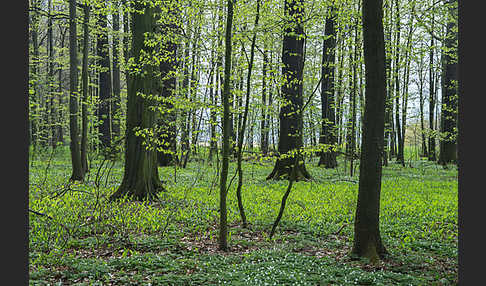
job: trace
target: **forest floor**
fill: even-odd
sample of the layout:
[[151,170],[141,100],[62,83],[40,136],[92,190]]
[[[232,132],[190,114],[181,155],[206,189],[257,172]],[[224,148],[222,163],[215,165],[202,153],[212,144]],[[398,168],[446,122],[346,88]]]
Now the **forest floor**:
[[403,167],[393,162],[383,169],[381,200],[380,225],[382,239],[391,256],[375,265],[363,260],[353,260],[349,255],[353,240],[353,224],[358,188],[358,170],[352,178],[345,173],[342,159],[338,169],[329,170],[316,166],[316,161],[307,162],[306,166],[313,177],[312,181],[295,183],[288,199],[284,214],[274,237],[270,239],[268,234],[279,210],[281,199],[288,185],[288,181],[266,181],[265,177],[272,171],[273,160],[248,160],[243,163],[244,177],[242,195],[249,228],[241,228],[235,193],[237,178],[233,179],[236,164],[231,162],[228,181],[232,181],[228,196],[229,243],[230,251],[225,253],[218,250],[217,246],[219,217],[218,212],[219,191],[216,165],[201,161],[191,161],[186,168],[160,167],[159,172],[166,188],[157,202],[108,202],[108,196],[114,192],[121,181],[123,170],[122,162],[105,162],[93,160],[90,173],[83,183],[66,185],[71,170],[68,152],[55,151],[59,154],[46,154],[32,159],[29,168],[29,209],[36,212],[29,212],[29,279],[31,285],[318,285],[458,285],[458,187],[456,166],[452,165],[445,169],[425,159],[410,162],[411,166]]

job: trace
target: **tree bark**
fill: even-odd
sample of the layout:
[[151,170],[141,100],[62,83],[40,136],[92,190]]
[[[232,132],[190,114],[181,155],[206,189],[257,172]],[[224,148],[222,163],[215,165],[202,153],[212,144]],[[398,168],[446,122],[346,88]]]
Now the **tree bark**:
[[398,0],[395,1],[396,17],[396,42],[395,65],[394,78],[395,84],[395,127],[397,138],[398,147],[397,154],[397,162],[398,162],[405,166],[403,150],[403,144],[401,127],[400,122],[400,111],[399,113],[400,105],[399,99],[400,97],[400,84],[399,80],[400,68],[400,15],[399,4]]
[[112,3],[114,11],[112,15],[113,31],[113,49],[112,47],[113,61],[112,73],[113,89],[111,114],[112,122],[112,136],[115,140],[120,136],[121,106],[121,98],[120,91],[121,93],[120,70],[120,48],[119,50],[120,42],[120,23],[119,16],[120,0],[116,0]]
[[76,0],[69,0],[69,44],[70,66],[70,85],[69,108],[70,116],[69,114],[70,136],[70,149],[72,165],[72,174],[69,181],[83,181],[85,173],[82,166],[80,149],[79,138],[78,121],[77,117],[78,111],[78,64],[77,55],[78,47],[77,49],[76,8]]
[[[107,32],[108,26],[107,16],[105,11],[101,11],[98,17],[97,25],[100,30],[97,36],[97,54],[100,67],[99,76],[99,95],[98,120],[101,122],[99,126],[101,149],[105,152],[111,145],[112,136],[111,131],[111,123],[112,119],[110,111],[111,107],[112,95],[111,72],[110,64],[109,49]],[[106,2],[104,2],[102,7],[106,6]]]
[[359,186],[354,228],[354,239],[351,253],[359,257],[365,257],[374,262],[388,254],[380,237],[379,222],[380,198],[382,167],[381,163],[384,138],[384,116],[386,92],[386,82],[384,36],[382,18],[383,14],[382,7],[382,0],[363,0],[363,29],[365,72],[366,91],[363,125],[362,148],[360,164]]
[[55,95],[52,93],[55,91],[54,84],[54,46],[53,23],[52,8],[52,0],[48,0],[48,25],[47,29],[48,55],[48,75],[47,82],[48,86],[49,102],[49,114],[48,116],[50,120],[49,129],[49,145],[53,148],[57,148],[57,123],[58,125],[56,105],[54,104],[55,100]]
[[262,106],[261,110],[262,118],[260,126],[260,145],[262,156],[266,156],[268,153],[268,134],[269,134],[267,118],[267,97],[266,99],[267,91],[267,82],[268,58],[268,52],[265,46],[263,53],[262,77],[262,103],[261,101]]
[[441,118],[440,122],[441,126],[440,130],[441,132],[439,148],[439,158],[438,163],[444,165],[451,163],[456,163],[457,159],[457,110],[458,106],[457,73],[457,0],[448,0],[448,12],[449,12],[445,38],[444,43],[445,48],[442,54],[442,70],[443,74],[441,83],[442,99]]
[[[286,0],[284,5],[284,9],[288,24],[285,30],[284,34],[282,54],[282,64],[283,62],[282,74],[285,82],[281,88],[281,95],[285,103],[281,107],[279,116],[280,122],[278,148],[279,156],[272,172],[268,175],[267,179],[289,179],[295,159],[294,156],[300,156],[298,150],[303,146],[303,120],[302,116],[303,98],[303,46],[304,42],[303,18],[304,13],[303,8],[303,0],[290,1]],[[310,174],[306,171],[304,159],[299,157],[298,161],[296,181],[311,178]]]
[[83,39],[83,47],[82,70],[82,124],[81,147],[81,161],[82,167],[85,172],[89,171],[87,156],[88,125],[88,91],[89,87],[88,82],[88,67],[89,45],[89,28],[90,8],[86,3],[83,7],[84,12],[83,31],[84,32]]
[[335,121],[335,88],[334,84],[335,62],[336,35],[335,24],[335,7],[331,6],[326,18],[323,44],[322,61],[322,66],[321,71],[322,75],[321,88],[321,107],[322,115],[321,130],[319,140],[319,144],[326,144],[331,145],[327,151],[320,152],[318,166],[324,165],[325,168],[335,168],[338,166],[336,158],[337,154],[335,150],[337,142],[337,130]]
[[[110,200],[116,200],[126,196],[135,200],[155,199],[158,192],[164,190],[158,173],[156,152],[155,148],[148,148],[149,142],[142,136],[136,134],[137,130],[150,130],[155,127],[156,119],[156,113],[150,107],[158,103],[140,95],[156,94],[157,90],[158,79],[156,70],[159,66],[149,60],[153,52],[153,48],[144,43],[145,33],[154,33],[156,28],[154,13],[154,8],[140,0],[134,2],[134,9],[144,13],[132,12],[131,16],[133,20],[132,29],[132,53],[136,67],[144,73],[140,72],[131,71],[128,84],[127,97],[128,95],[126,120],[125,147],[125,159],[124,174],[122,182],[116,191],[110,196]],[[142,52],[148,54],[140,59]]]
[[230,87],[232,43],[233,7],[233,0],[227,0],[227,13],[225,39],[225,54],[224,77],[224,82],[222,98],[223,104],[223,122],[222,165],[220,177],[220,193],[219,202],[220,216],[219,243],[219,249],[223,251],[228,251],[227,234],[228,231],[227,226],[227,208],[226,204],[227,192],[227,180],[230,150],[230,105],[229,100],[231,92]]
[[387,12],[388,17],[384,17],[390,19],[390,22],[387,26],[387,31],[385,35],[386,58],[385,59],[386,70],[387,80],[387,96],[385,104],[385,136],[383,158],[383,165],[387,167],[389,156],[391,159],[391,147],[392,125],[393,122],[392,117],[392,113],[393,103],[391,95],[391,91],[392,87],[391,82],[392,73],[391,75],[392,51],[391,33],[392,15],[392,0],[385,0],[384,6],[385,12]]

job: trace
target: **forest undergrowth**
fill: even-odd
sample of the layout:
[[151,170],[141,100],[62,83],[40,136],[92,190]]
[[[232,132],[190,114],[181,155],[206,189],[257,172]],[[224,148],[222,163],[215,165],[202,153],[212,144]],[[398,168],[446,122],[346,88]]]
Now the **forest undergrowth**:
[[393,162],[383,169],[380,218],[381,235],[390,256],[376,264],[350,258],[353,236],[353,224],[358,188],[359,168],[351,178],[340,157],[338,170],[317,167],[317,160],[305,162],[313,180],[304,182],[295,182],[287,202],[285,212],[274,236],[270,238],[269,233],[288,183],[284,181],[264,180],[273,168],[273,160],[249,158],[243,162],[244,178],[242,196],[249,227],[241,228],[235,191],[237,183],[236,162],[231,162],[228,181],[232,181],[228,194],[229,252],[218,251],[218,166],[201,159],[189,162],[186,168],[160,167],[159,172],[166,188],[155,202],[108,201],[109,197],[120,184],[123,173],[123,163],[91,158],[90,172],[83,183],[67,184],[71,171],[68,149],[59,148],[56,152],[33,156],[29,164],[29,279],[31,285],[319,285],[457,285],[458,275],[458,202],[457,168],[454,164],[444,168],[426,159],[407,161],[407,168]]

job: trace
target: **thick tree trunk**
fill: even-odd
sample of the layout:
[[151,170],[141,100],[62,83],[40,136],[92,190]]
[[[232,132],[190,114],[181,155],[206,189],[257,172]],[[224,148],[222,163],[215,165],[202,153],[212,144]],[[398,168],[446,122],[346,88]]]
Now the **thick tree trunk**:
[[70,149],[72,165],[72,174],[70,178],[71,181],[83,181],[85,173],[82,166],[80,149],[79,138],[78,121],[77,117],[78,111],[78,64],[77,55],[78,47],[77,49],[76,14],[76,0],[69,0],[69,43],[70,65],[70,85],[69,108],[70,116],[69,114],[70,136]]
[[456,163],[457,159],[457,109],[458,105],[457,74],[457,0],[450,0],[447,2],[449,11],[446,35],[444,42],[445,49],[442,55],[443,73],[441,85],[442,97],[442,102],[440,126],[441,138],[439,146],[440,147],[438,164],[444,165],[451,163]]
[[337,168],[337,154],[335,150],[337,142],[337,129],[335,125],[335,88],[334,84],[335,62],[336,35],[335,24],[335,7],[331,6],[326,19],[323,44],[322,63],[322,67],[321,71],[322,75],[321,88],[321,107],[322,115],[321,130],[319,140],[319,144],[323,144],[332,145],[326,151],[320,152],[318,166],[324,165],[325,168]]
[[157,90],[158,78],[156,73],[157,65],[148,61],[147,56],[140,59],[142,51],[150,56],[153,52],[152,47],[147,46],[144,42],[145,34],[155,32],[154,8],[146,4],[142,0],[134,1],[134,8],[139,11],[144,11],[143,15],[137,12],[132,13],[133,24],[132,37],[132,51],[137,69],[141,70],[145,73],[135,72],[130,74],[128,86],[128,95],[126,122],[125,147],[125,163],[123,180],[116,192],[111,195],[110,200],[115,200],[127,196],[135,200],[154,199],[159,191],[163,191],[163,186],[158,174],[156,150],[147,148],[144,143],[148,143],[144,137],[135,135],[137,130],[149,130],[155,127],[156,119],[156,113],[149,108],[157,103],[139,95],[141,94],[154,94]]
[[374,262],[385,255],[387,251],[382,242],[379,227],[379,216],[382,166],[381,162],[383,149],[384,123],[384,115],[386,92],[385,54],[382,15],[382,0],[363,0],[363,26],[364,56],[366,71],[365,76],[366,88],[365,107],[363,125],[362,147],[360,168],[358,196],[354,228],[354,240],[351,254],[361,257],[365,257]]
[[[282,57],[283,68],[282,69],[282,74],[286,82],[281,88],[281,95],[285,102],[280,111],[279,117],[280,121],[278,149],[279,156],[273,170],[266,179],[289,179],[292,168],[295,161],[294,156],[299,156],[300,152],[296,152],[303,146],[303,120],[302,116],[303,98],[303,44],[304,42],[303,37],[304,31],[302,22],[304,13],[302,0],[294,1],[286,1],[284,6],[285,14],[290,18],[289,25],[285,30],[283,42]],[[296,174],[296,181],[311,178],[305,167],[305,163],[303,158],[299,158]]]

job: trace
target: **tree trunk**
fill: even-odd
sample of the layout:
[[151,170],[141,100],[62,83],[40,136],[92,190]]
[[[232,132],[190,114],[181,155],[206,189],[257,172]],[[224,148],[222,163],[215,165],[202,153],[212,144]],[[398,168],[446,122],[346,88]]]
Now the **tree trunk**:
[[[184,159],[188,156],[189,148],[189,132],[188,123],[189,119],[188,117],[189,113],[186,106],[182,110],[182,121],[181,126],[182,124],[181,141],[181,159],[179,160],[182,164],[182,167],[186,167],[183,162],[187,162],[187,159]],[[183,76],[181,90],[184,100],[189,101],[189,64],[190,40],[190,34],[189,36],[189,40],[187,41],[185,46],[183,59],[184,63],[183,72]]]
[[89,87],[88,82],[88,67],[89,45],[89,28],[90,8],[86,3],[83,7],[84,11],[83,32],[84,32],[83,41],[83,48],[82,71],[82,124],[81,147],[81,161],[82,167],[85,172],[89,171],[87,156],[88,125],[88,110],[87,106],[88,102],[88,91]]
[[69,43],[70,65],[70,85],[69,108],[70,116],[69,114],[70,136],[70,149],[72,165],[72,174],[69,181],[83,181],[85,173],[82,166],[80,149],[79,138],[78,121],[77,117],[78,111],[78,64],[77,55],[78,47],[77,49],[76,14],[76,0],[69,0]]
[[245,213],[242,201],[241,192],[243,181],[242,156],[243,140],[247,122],[250,102],[250,98],[251,78],[254,58],[254,54],[256,42],[256,38],[257,34],[256,30],[258,26],[260,6],[260,0],[257,0],[256,15],[254,26],[254,30],[252,39],[251,44],[250,53],[250,57],[248,65],[247,79],[246,86],[246,99],[244,112],[241,125],[241,129],[239,130],[237,152],[237,161],[238,183],[236,192],[238,204],[238,206],[243,227],[247,227],[247,222]]
[[[350,149],[348,153],[350,158],[350,176],[353,177],[354,167],[353,165],[354,161],[354,157],[356,141],[356,119],[357,115],[356,106],[357,105],[356,100],[356,95],[358,87],[357,84],[357,71],[358,49],[358,32],[357,28],[358,24],[356,21],[354,31],[355,35],[355,39],[354,43],[352,63],[353,77],[352,100],[352,109],[350,143]],[[358,11],[361,9],[358,7]]]
[[[280,122],[278,148],[279,155],[273,170],[266,179],[289,179],[292,168],[295,161],[294,156],[299,156],[300,152],[296,152],[303,146],[303,120],[302,116],[303,98],[303,46],[304,42],[303,37],[304,32],[303,27],[303,0],[291,1],[286,0],[284,7],[285,14],[290,18],[289,25],[285,30],[283,42],[282,57],[283,68],[282,73],[286,83],[281,88],[281,97],[284,99],[285,103],[281,108],[279,116]],[[303,158],[299,158],[296,174],[296,181],[311,178],[305,167],[305,163]]]
[[[162,44],[161,61],[159,66],[161,79],[160,95],[162,99],[161,106],[161,113],[158,121],[159,135],[162,150],[157,151],[157,158],[159,166],[168,166],[173,164],[177,164],[177,158],[176,154],[177,150],[176,139],[176,115],[172,101],[175,94],[176,82],[177,52],[176,31],[178,27],[176,23],[177,11],[176,9],[169,7],[169,12],[171,16],[171,22],[163,23],[161,33],[167,35]],[[166,1],[167,5],[171,5],[172,1]]]
[[362,149],[360,163],[359,187],[354,227],[354,238],[352,250],[352,254],[361,257],[365,257],[374,262],[388,254],[380,237],[379,222],[380,199],[382,166],[381,162],[384,138],[384,115],[386,91],[385,55],[383,25],[382,20],[383,13],[381,0],[363,0],[363,24],[364,58],[366,70],[365,76],[366,88],[365,107],[363,123]]
[[56,148],[58,139],[57,128],[58,123],[56,105],[54,104],[55,100],[55,95],[53,94],[55,90],[54,85],[55,80],[54,79],[54,40],[53,29],[52,4],[52,0],[48,0],[48,14],[49,12],[48,21],[47,33],[48,43],[48,80],[47,80],[49,95],[49,117],[50,121],[49,132],[50,133],[49,140],[50,145],[52,148]]
[[[58,136],[57,141],[58,143],[65,144],[64,137],[64,125],[63,127],[64,115],[63,108],[59,108],[58,113],[59,122],[57,126],[57,132]],[[59,96],[58,100],[59,102],[59,106],[63,106],[64,102],[63,97],[64,97],[62,77],[63,66],[64,65],[60,64],[58,70],[58,90]],[[58,57],[63,58],[64,55],[63,50],[65,42],[65,38],[66,32],[61,32],[61,40],[60,38],[61,46],[60,44],[61,50]]]
[[267,101],[266,97],[267,93],[267,82],[268,58],[268,52],[265,46],[263,53],[262,77],[262,103],[261,114],[260,135],[260,145],[262,156],[266,156],[268,153],[268,134],[269,134],[267,118]]
[[[435,149],[436,149],[434,129],[435,127],[434,121],[435,101],[435,83],[434,78],[435,80],[434,73],[434,38],[431,34],[431,39],[429,57],[429,130],[430,130],[428,138],[429,147],[428,152],[428,161],[436,161],[436,154]],[[434,29],[434,13],[432,13],[432,22],[431,26],[432,32]]]
[[[37,147],[39,139],[39,123],[37,119],[38,114],[39,110],[40,99],[39,93],[40,93],[38,81],[39,81],[39,46],[38,37],[39,21],[37,13],[32,13],[31,20],[31,37],[33,54],[32,55],[30,76],[29,80],[32,85],[33,93],[30,98],[30,105],[32,108],[29,113],[33,115],[31,118],[30,124],[31,128],[31,142],[35,151]],[[35,0],[30,4],[34,7],[40,8],[40,4],[38,0]]]
[[321,108],[322,112],[321,117],[322,118],[321,129],[319,140],[319,144],[327,144],[332,146],[327,151],[320,152],[318,166],[324,165],[327,168],[337,168],[337,155],[335,150],[337,142],[337,129],[335,125],[335,88],[334,84],[335,62],[336,35],[335,24],[335,7],[331,6],[326,18],[323,46],[322,61],[322,67],[321,71],[322,75],[321,88]]
[[[403,90],[402,103],[402,137],[401,135],[402,141],[401,146],[402,150],[400,152],[404,157],[404,152],[406,132],[406,125],[407,113],[408,99],[409,95],[408,93],[409,85],[410,65],[411,59],[410,55],[412,46],[411,45],[412,36],[413,28],[413,19],[414,18],[410,17],[409,33],[408,34],[406,47],[405,58],[406,65],[405,70]],[[412,10],[414,9],[413,6],[414,5],[412,2]],[[404,165],[404,160],[403,163]]]
[[388,165],[388,159],[389,155],[391,156],[391,150],[392,122],[393,124],[392,115],[392,111],[393,103],[391,95],[392,88],[391,81],[392,74],[391,76],[392,48],[391,36],[392,12],[392,0],[385,0],[384,6],[385,12],[387,12],[388,17],[384,17],[390,19],[390,23],[387,26],[387,31],[385,35],[386,56],[385,63],[386,67],[387,83],[387,96],[385,104],[385,136],[383,158],[383,165],[386,166]]
[[[109,49],[107,31],[108,27],[106,11],[102,11],[98,16],[97,25],[101,30],[97,36],[97,54],[100,67],[99,78],[99,95],[98,118],[100,122],[99,128],[101,145],[101,148],[104,152],[111,144],[112,135],[111,132],[111,120],[112,120],[110,111],[111,107],[112,93],[110,66]],[[107,5],[103,2],[103,6]]]
[[223,251],[228,251],[227,234],[228,231],[227,226],[227,207],[226,203],[227,193],[227,180],[230,150],[230,105],[229,100],[231,92],[230,87],[231,66],[232,34],[233,8],[233,0],[227,0],[227,13],[225,39],[225,54],[224,77],[224,82],[222,98],[223,104],[223,123],[222,164],[220,179],[220,195],[219,200],[220,218],[219,241],[219,249]]
[[397,154],[397,162],[401,163],[404,167],[405,163],[404,161],[403,146],[402,133],[400,123],[400,115],[399,111],[400,107],[399,99],[400,91],[400,84],[399,80],[400,68],[400,21],[399,4],[398,0],[395,1],[396,8],[395,6],[396,12],[396,42],[395,65],[395,70],[394,74],[395,78],[395,127],[397,138],[398,147]]
[[[151,56],[153,52],[153,48],[144,43],[145,34],[155,32],[155,28],[154,7],[144,3],[145,1],[139,0],[134,2],[134,8],[138,11],[145,11],[141,14],[137,12],[132,12],[133,25],[132,23],[132,54],[135,60],[136,68],[142,70],[144,74],[137,72],[132,72],[129,78],[127,94],[128,98],[127,106],[125,144],[125,163],[123,180],[116,192],[111,195],[110,200],[115,200],[126,196],[136,200],[152,199],[156,197],[158,192],[163,190],[163,186],[158,174],[156,150],[148,148],[144,143],[148,143],[144,137],[135,135],[137,130],[150,130],[155,127],[156,119],[156,113],[149,108],[157,103],[140,95],[156,94],[157,88],[157,82],[159,79],[156,72],[157,64],[150,61],[146,58]],[[142,51],[147,55],[140,59]]]
[[439,146],[439,158],[438,163],[442,165],[457,162],[457,109],[458,105],[457,74],[457,0],[450,0],[447,2],[449,11],[445,42],[444,43],[445,48],[443,53],[442,66],[443,74],[441,83],[442,99],[441,117],[440,124],[441,138]]
[[[215,91],[215,86],[217,89],[218,83],[218,71],[217,71],[211,75],[209,83],[209,88],[210,112],[210,138],[209,155],[208,160],[212,162],[213,155],[217,150],[216,126],[217,124],[216,112],[215,109],[217,105],[217,94]],[[214,54],[214,50],[211,50],[211,67],[215,66]],[[216,84],[214,84],[214,78],[216,75]]]
[[121,87],[120,80],[120,48],[119,50],[120,43],[119,9],[120,5],[119,0],[115,0],[113,3],[113,7],[114,11],[112,15],[113,31],[113,47],[112,51],[113,57],[112,77],[113,85],[112,106],[111,110],[112,126],[112,137],[116,140],[120,136],[121,106],[121,100],[120,91]]
[[426,157],[428,156],[427,149],[425,133],[424,114],[424,97],[423,93],[424,81],[424,76],[423,72],[424,66],[423,60],[424,56],[422,53],[420,56],[420,60],[418,70],[418,76],[419,82],[418,86],[419,90],[419,109],[421,137],[421,148],[420,157]]

